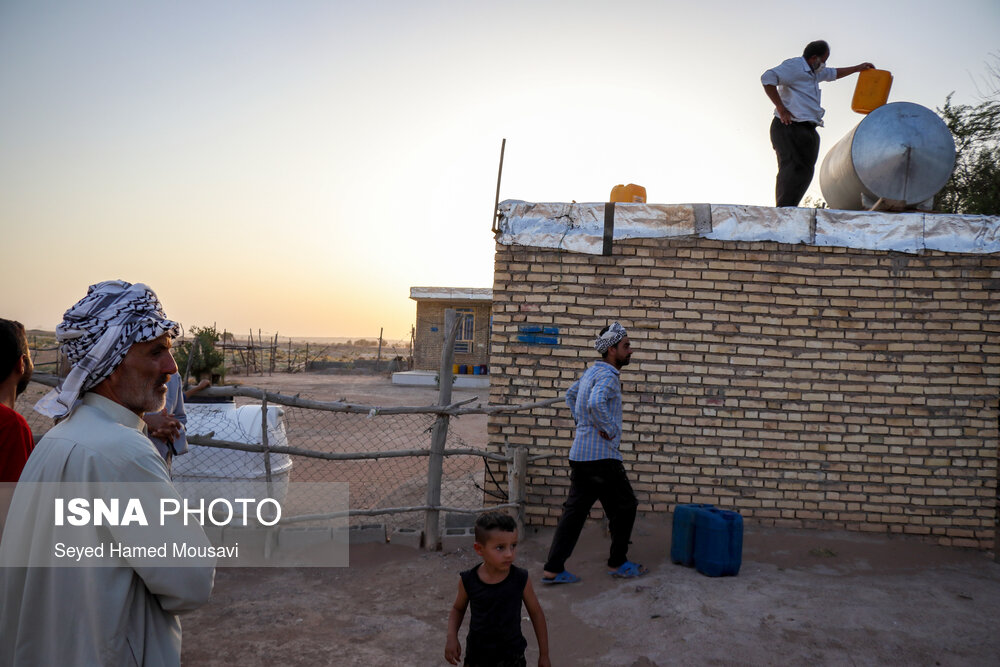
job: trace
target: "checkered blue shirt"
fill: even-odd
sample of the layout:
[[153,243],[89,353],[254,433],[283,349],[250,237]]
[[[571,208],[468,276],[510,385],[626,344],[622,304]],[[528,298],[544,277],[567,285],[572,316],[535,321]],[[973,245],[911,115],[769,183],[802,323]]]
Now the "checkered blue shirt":
[[[603,361],[597,361],[567,391],[566,400],[576,424],[576,432],[569,456],[570,461],[594,461],[604,459],[622,460],[620,445],[622,425],[622,400],[619,371],[613,366]],[[599,434],[603,430],[611,439],[606,439]]]

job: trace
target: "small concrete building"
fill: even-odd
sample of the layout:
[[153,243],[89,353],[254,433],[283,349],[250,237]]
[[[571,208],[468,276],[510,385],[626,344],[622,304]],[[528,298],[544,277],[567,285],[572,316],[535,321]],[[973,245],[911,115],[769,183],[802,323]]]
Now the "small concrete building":
[[491,311],[492,307],[492,288],[410,287],[410,298],[417,302],[413,360],[414,370],[439,372],[444,334],[445,311],[450,308],[455,309],[462,318],[455,344],[454,364],[466,367],[467,375],[474,375],[474,367],[487,368],[489,363]]

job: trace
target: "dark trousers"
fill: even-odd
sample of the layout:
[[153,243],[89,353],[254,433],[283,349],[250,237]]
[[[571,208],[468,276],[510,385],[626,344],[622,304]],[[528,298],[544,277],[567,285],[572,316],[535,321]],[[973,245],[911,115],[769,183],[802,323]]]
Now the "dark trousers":
[[812,180],[820,146],[820,139],[815,124],[806,122],[794,122],[789,125],[785,125],[775,116],[770,127],[770,139],[778,159],[778,172],[776,180],[776,207],[798,206]]
[[566,561],[572,553],[592,506],[599,500],[608,518],[612,541],[608,563],[609,567],[616,568],[625,563],[637,509],[637,499],[628,480],[622,462],[614,459],[582,462],[570,461],[571,471],[571,483],[568,497],[563,506],[563,512],[556,529],[544,569],[549,572],[559,573],[564,571]]
[[523,655],[516,658],[512,658],[504,660],[471,661],[466,657],[463,663],[463,667],[526,667],[526,660]]

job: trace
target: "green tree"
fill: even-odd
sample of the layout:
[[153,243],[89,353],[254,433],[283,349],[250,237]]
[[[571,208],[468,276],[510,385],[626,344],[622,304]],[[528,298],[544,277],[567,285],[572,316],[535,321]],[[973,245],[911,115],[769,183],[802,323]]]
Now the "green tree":
[[220,335],[214,326],[210,327],[192,327],[189,332],[192,340],[183,342],[175,348],[174,357],[182,377],[193,377],[198,378],[213,374],[221,374],[224,358],[222,353],[216,349],[215,345],[220,339]]
[[995,99],[987,99],[977,105],[952,105],[950,94],[946,99],[944,108],[937,110],[954,136],[956,151],[956,162],[952,177],[936,197],[935,208],[940,211],[964,214],[1000,215],[1000,98],[1000,93],[994,91],[991,96]]

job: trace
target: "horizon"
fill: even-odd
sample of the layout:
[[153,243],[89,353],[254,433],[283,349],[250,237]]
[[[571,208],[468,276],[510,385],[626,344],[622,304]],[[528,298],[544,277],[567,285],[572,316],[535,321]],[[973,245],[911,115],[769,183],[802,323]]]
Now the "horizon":
[[[346,343],[350,342],[356,345],[362,340],[377,346],[378,342],[378,336],[304,336],[286,335],[278,333],[279,345],[281,341],[317,343]],[[34,335],[42,335],[55,338],[54,328],[29,327],[25,326],[25,330],[30,342],[30,337]],[[404,343],[409,346],[410,338],[401,338],[397,339],[389,338],[383,335],[383,347],[391,343],[398,344]],[[237,334],[222,328],[220,334],[228,332],[233,335],[236,341],[244,341],[248,339],[247,334]],[[264,340],[270,340],[274,338],[275,333],[262,332]],[[185,330],[178,338],[183,339],[191,338]],[[253,338],[257,340],[256,333]]]
[[[168,316],[188,327],[224,321],[238,331],[284,329],[306,337],[355,338],[346,332],[406,339],[416,319],[410,286],[493,287],[495,240],[490,231],[502,140],[506,139],[499,198],[541,202],[605,202],[616,183],[645,186],[650,203],[773,205],[776,159],[767,134],[773,111],[759,76],[819,37],[831,44],[830,67],[870,62],[894,75],[889,101],[908,101],[936,111],[952,92],[955,105],[981,102],[989,65],[1000,56],[1000,4],[994,0],[860,2],[847,0],[821,19],[790,0],[760,6],[729,0],[703,6],[650,0],[553,2],[448,3],[441,0],[346,3],[327,0],[141,3],[8,1],[0,4],[0,220],[9,254],[0,267],[0,316],[51,330],[91,284],[112,278],[147,284],[157,293]],[[863,118],[849,109],[857,75],[821,86],[825,114],[819,160]],[[817,175],[805,195],[821,197]]]

